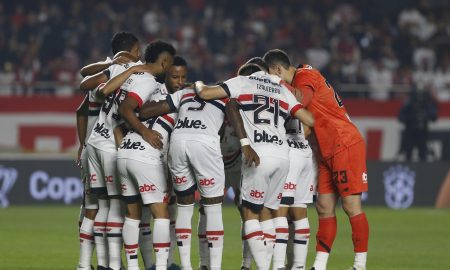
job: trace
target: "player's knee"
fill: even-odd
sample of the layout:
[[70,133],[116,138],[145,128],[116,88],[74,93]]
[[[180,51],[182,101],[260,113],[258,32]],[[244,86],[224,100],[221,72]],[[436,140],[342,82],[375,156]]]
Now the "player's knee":
[[318,200],[316,203],[316,210],[320,217],[324,217],[335,216],[335,212],[334,205],[329,203],[325,201]]
[[85,214],[84,214],[86,218],[93,220],[94,220],[96,215],[98,211],[98,209],[86,209],[85,212]]
[[291,207],[289,210],[289,214],[292,220],[299,220],[303,219],[307,217],[307,205],[304,206],[306,207]]
[[190,194],[177,194],[177,203],[183,205],[189,205],[194,203],[195,201],[195,197],[194,193]]
[[168,205],[165,203],[154,203],[150,205],[150,207],[151,211],[154,218],[159,219],[157,218],[164,219],[169,219]]
[[241,207],[244,220],[253,219],[249,217],[256,215],[257,218],[262,210],[263,210],[264,206],[263,204],[255,204],[245,200],[242,200]]
[[201,204],[204,205],[208,205],[219,204],[223,203],[223,196],[217,196],[219,197],[214,197],[208,198],[202,197],[200,201]]
[[142,213],[141,205],[138,203],[131,203],[127,204],[127,211],[126,215],[127,217],[132,219],[139,220],[141,219],[141,211]]
[[350,217],[357,215],[361,213],[362,213],[362,208],[361,203],[359,199],[352,196],[348,196],[350,197],[344,197],[342,200],[342,207],[346,214]]

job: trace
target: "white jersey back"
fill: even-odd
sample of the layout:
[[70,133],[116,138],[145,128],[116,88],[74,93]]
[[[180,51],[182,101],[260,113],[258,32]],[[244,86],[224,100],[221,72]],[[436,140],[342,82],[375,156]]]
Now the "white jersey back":
[[173,111],[178,110],[178,117],[172,136],[172,140],[179,139],[183,139],[203,141],[207,140],[219,143],[219,130],[223,123],[225,114],[225,107],[228,99],[206,101],[199,98],[195,93],[193,89],[184,89],[167,96],[167,101]]
[[[141,135],[133,131],[128,132],[126,136],[123,139],[118,151],[118,158],[124,158],[136,160],[147,163],[154,164],[162,164],[166,163],[167,151],[168,151],[169,139],[173,129],[177,115],[175,112],[174,113],[152,118],[142,122],[147,128],[154,130],[160,133],[162,137],[163,149],[161,150],[153,148],[148,142],[143,139]],[[152,101],[165,100],[168,93],[164,84],[148,99]]]
[[304,127],[303,126],[299,120],[294,118],[290,118],[286,123],[285,125],[286,129],[286,141],[289,147],[292,148],[299,149],[307,151],[311,151],[311,149],[308,142],[305,137],[304,131]]
[[260,71],[248,76],[238,76],[227,81],[221,85],[228,93],[231,98],[236,98],[240,104],[241,113],[247,135],[251,142],[251,146],[261,155],[272,156],[288,158],[288,147],[285,141],[286,138],[285,121],[290,115],[294,115],[296,111],[302,108],[302,106],[285,86],[281,85],[278,77]]

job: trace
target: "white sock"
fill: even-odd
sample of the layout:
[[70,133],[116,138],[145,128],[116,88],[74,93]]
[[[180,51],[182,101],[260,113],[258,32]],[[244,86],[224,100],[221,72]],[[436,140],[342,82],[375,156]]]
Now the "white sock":
[[205,205],[204,209],[206,217],[206,234],[208,241],[209,250],[210,256],[210,270],[221,270],[223,248],[224,238],[224,232],[222,216],[222,204],[215,204],[213,205]]
[[139,270],[138,261],[138,254],[137,249],[138,251],[139,232],[139,228],[140,220],[132,219],[125,216],[125,220],[123,228],[123,238],[125,249],[125,253],[128,267],[126,268],[129,270]]
[[184,205],[178,204],[178,212],[176,222],[176,228],[175,230],[177,239],[177,243],[181,262],[181,266],[183,270],[192,270],[190,255],[191,247],[191,241],[192,227],[191,222],[194,208],[194,204],[188,205]]
[[256,264],[258,270],[268,270],[267,261],[267,252],[263,232],[260,225],[259,221],[255,219],[251,219],[244,222],[244,228],[245,232],[244,239],[248,242],[251,252]]
[[251,268],[252,261],[252,257],[251,252],[248,241],[245,240],[244,235],[245,237],[245,232],[243,223],[241,220],[241,230],[242,248],[242,262],[241,267]]
[[329,253],[325,252],[317,251],[315,259],[313,266],[315,267],[315,270],[326,270],[327,263],[329,255]]
[[80,227],[79,238],[80,236],[80,255],[78,267],[80,268],[84,268],[89,269],[91,264],[91,259],[94,246],[94,220],[89,219],[85,217],[84,217]]
[[97,260],[97,265],[102,267],[108,268],[108,248],[106,234],[106,225],[109,209],[109,201],[104,199],[98,199],[99,208],[96,216],[94,222],[94,235],[95,245]]
[[152,218],[150,210],[148,206],[143,206],[142,210],[141,221],[139,227],[140,231],[139,236],[139,245],[140,253],[143,259],[145,269],[151,268],[153,264],[153,259],[152,255],[153,255],[152,233],[150,224]]
[[367,256],[367,252],[357,252],[356,251],[355,256],[354,266],[357,267],[357,266],[365,268],[366,266]]
[[172,203],[174,204],[169,204],[168,208],[169,212],[170,220],[170,237],[171,243],[169,253],[168,262],[168,266],[174,264],[174,254],[176,247],[177,244],[175,232],[175,225],[177,213],[177,210],[176,203]]
[[206,219],[206,215],[205,215],[201,213],[199,214],[198,231],[198,238],[200,261],[200,266],[208,266],[209,268],[210,262],[210,256],[208,242],[206,232],[206,228],[207,224]]
[[154,249],[156,258],[155,262],[156,270],[167,270],[167,263],[170,247],[170,219],[156,219],[155,217],[154,221],[153,244]]
[[121,266],[121,252],[123,243],[122,242],[122,231],[124,219],[123,212],[123,202],[119,199],[110,199],[110,205],[107,222],[107,233],[109,261],[109,267],[113,270],[120,270]]
[[274,250],[275,243],[276,237],[273,219],[269,219],[262,222],[260,222],[262,231],[263,231],[265,241],[266,245],[266,251],[267,267],[271,268],[270,267],[270,265],[272,258]]
[[[308,246],[310,234],[310,228],[308,218],[306,218],[299,220],[293,222],[295,229],[294,242],[294,246],[293,250],[294,254],[293,259],[293,268],[300,267],[306,267],[306,261],[308,250]],[[325,262],[325,268],[326,266],[326,260]]]
[[286,250],[288,241],[289,233],[288,223],[286,217],[278,217],[273,219],[276,234],[276,238],[275,245],[273,253],[273,268],[274,270],[285,267]]

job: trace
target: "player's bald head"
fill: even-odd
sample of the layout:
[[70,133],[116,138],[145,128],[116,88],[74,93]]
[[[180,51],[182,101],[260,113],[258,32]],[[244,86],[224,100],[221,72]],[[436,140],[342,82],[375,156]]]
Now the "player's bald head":
[[274,49],[267,51],[263,58],[264,61],[268,66],[270,68],[276,65],[280,65],[286,69],[288,69],[291,65],[291,63],[287,53],[280,49]]

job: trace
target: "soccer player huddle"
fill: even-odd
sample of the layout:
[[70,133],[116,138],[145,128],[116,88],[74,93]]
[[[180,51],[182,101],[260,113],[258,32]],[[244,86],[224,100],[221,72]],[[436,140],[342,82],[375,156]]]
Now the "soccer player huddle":
[[[188,65],[171,44],[161,41],[150,42],[145,48],[143,63],[141,59],[139,40],[131,33],[119,32],[112,39],[113,58],[86,66],[80,71],[84,78],[79,87],[88,94],[77,112],[77,124],[81,146],[79,156],[85,183],[85,192],[80,229],[80,257],[78,269],[91,269],[91,259],[94,248],[97,256],[97,269],[138,269],[138,249],[147,269],[192,269],[191,259],[192,220],[196,190],[200,194],[198,231],[200,260],[200,269],[221,270],[224,239],[222,205],[225,188],[232,187],[236,195],[235,203],[241,215],[243,248],[242,269],[250,269],[253,261],[258,269],[305,269],[310,232],[306,206],[315,202],[319,218],[315,261],[310,269],[325,270],[337,229],[335,210],[339,197],[351,224],[355,255],[354,265],[349,269],[366,269],[369,226],[361,205],[361,193],[367,191],[365,144],[357,128],[351,121],[337,93],[318,71],[307,65],[293,67],[286,53],[277,49],[270,50],[262,57],[253,58],[239,68],[236,76],[214,85],[206,85],[200,81],[190,84],[186,83]],[[176,245],[179,253],[181,266],[177,266],[172,258]],[[292,256],[286,256],[288,242],[292,242]],[[126,268],[121,261],[122,246],[126,255]]]

